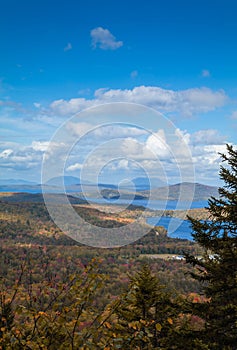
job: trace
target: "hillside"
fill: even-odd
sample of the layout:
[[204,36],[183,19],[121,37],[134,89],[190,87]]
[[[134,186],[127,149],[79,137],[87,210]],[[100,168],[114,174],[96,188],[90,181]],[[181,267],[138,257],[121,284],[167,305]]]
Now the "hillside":
[[[206,200],[210,198],[211,196],[218,197],[218,187],[211,186],[195,183],[184,182],[184,183],[175,184],[173,185],[160,187],[158,188],[152,189],[151,194],[153,199],[160,200],[179,200],[179,198],[182,200],[190,200],[197,201]],[[140,193],[146,196],[149,196],[149,191],[141,191]]]
[[[38,193],[17,192],[19,193],[2,193],[0,197],[0,202],[15,203],[39,203],[43,204],[44,203],[44,199],[43,195],[44,194]],[[61,194],[47,194],[47,200],[53,203],[64,203],[64,200],[65,196]],[[84,199],[73,197],[75,196],[68,195],[67,197],[71,204],[87,204],[87,201],[83,200]]]

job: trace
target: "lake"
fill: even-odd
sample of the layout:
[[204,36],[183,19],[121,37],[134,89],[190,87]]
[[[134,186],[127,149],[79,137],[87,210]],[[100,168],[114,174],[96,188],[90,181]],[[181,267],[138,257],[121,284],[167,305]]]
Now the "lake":
[[123,205],[127,206],[131,204],[134,205],[139,206],[143,206],[146,208],[156,210],[183,210],[197,208],[202,208],[208,205],[207,201],[201,200],[203,201],[197,201],[191,202],[183,201],[167,200],[169,201],[161,200],[151,200],[149,201],[145,199],[140,200],[136,200],[116,199],[109,199],[99,198],[101,199],[93,198],[87,198],[85,199],[89,202],[108,205],[109,204],[119,205]]
[[[184,202],[186,201],[169,201],[151,200],[148,205],[148,200],[134,200],[132,201],[119,199],[115,200],[99,199],[93,199],[90,201],[102,204],[108,204],[127,205],[131,204],[155,210],[177,210],[175,209],[183,210],[197,208],[203,208],[207,206],[208,202],[206,201]],[[193,240],[191,233],[192,233],[189,221],[177,218],[171,217],[162,216],[160,217],[155,217],[147,218],[147,223],[153,226],[163,226],[167,231],[169,237],[174,238]]]
[[192,232],[189,221],[176,218],[166,217],[162,216],[164,217],[152,217],[147,219],[147,223],[153,226],[163,226],[168,232],[168,236],[172,238],[177,238],[184,239],[193,240],[191,233]]

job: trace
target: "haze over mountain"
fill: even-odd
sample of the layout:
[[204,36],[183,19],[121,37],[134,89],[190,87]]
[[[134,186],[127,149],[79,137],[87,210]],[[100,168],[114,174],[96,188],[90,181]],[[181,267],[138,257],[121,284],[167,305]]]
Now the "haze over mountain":
[[[83,193],[90,198],[98,198],[103,197],[109,199],[113,199],[114,197],[122,199],[131,199],[138,200],[148,198],[150,195],[153,200],[191,200],[195,201],[206,200],[212,196],[218,197],[218,187],[205,185],[198,183],[191,183],[187,182],[166,186],[154,187],[150,187],[149,181],[145,178],[137,178],[133,180],[133,184],[125,183],[120,186],[117,186],[113,184],[105,184],[101,183],[97,184],[88,183],[81,185],[79,178],[71,176],[67,176],[65,177],[57,177],[50,180],[45,184],[43,186],[44,193],[62,193],[63,181],[65,181],[65,189],[67,193],[77,197],[84,197]],[[3,185],[0,184],[0,192],[15,192],[39,194],[42,193],[42,186],[32,183],[22,180],[10,180],[8,185],[6,179]]]
[[62,186],[64,184],[66,186],[76,185],[80,185],[80,179],[78,177],[70,176],[57,176],[59,177],[54,177],[49,180],[45,183],[45,185],[52,186]]
[[29,180],[17,179],[0,179],[0,186],[8,185],[6,186],[15,185],[37,185],[37,182],[27,181]]

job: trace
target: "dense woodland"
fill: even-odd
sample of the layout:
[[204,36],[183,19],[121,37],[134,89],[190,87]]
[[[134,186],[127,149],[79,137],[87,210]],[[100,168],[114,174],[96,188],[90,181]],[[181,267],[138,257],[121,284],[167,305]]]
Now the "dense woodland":
[[[19,203],[4,198],[0,204],[0,235],[1,239],[0,272],[0,349],[138,349],[191,349],[228,350],[237,349],[237,218],[237,153],[231,146],[227,146],[228,155],[222,155],[222,160],[228,164],[220,169],[220,177],[225,181],[225,186],[219,190],[220,198],[211,198],[205,215],[213,220],[202,220],[199,216],[190,217],[195,242],[169,238],[163,228],[152,229],[147,235],[131,245],[112,249],[99,249],[83,246],[63,234],[50,219],[45,206],[41,203]],[[108,213],[94,211],[83,205],[75,208],[89,221],[94,224],[107,227],[113,227],[122,223],[115,215],[109,217]],[[180,261],[173,259],[150,259],[151,254],[185,254],[186,259]],[[132,208],[130,215],[135,217],[137,208]]]

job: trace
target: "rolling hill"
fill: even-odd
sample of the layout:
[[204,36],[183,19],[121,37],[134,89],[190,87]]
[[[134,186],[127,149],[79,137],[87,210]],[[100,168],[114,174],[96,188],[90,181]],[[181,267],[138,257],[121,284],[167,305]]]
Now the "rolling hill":
[[[175,184],[173,185],[160,187],[152,190],[151,193],[153,199],[160,200],[179,200],[179,198],[183,201],[193,199],[193,201],[197,201],[206,200],[212,196],[217,197],[219,196],[218,191],[218,187],[205,185],[197,183],[182,182],[184,183]],[[141,194],[149,196],[149,191],[141,191]]]

